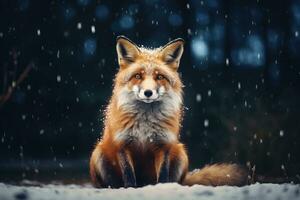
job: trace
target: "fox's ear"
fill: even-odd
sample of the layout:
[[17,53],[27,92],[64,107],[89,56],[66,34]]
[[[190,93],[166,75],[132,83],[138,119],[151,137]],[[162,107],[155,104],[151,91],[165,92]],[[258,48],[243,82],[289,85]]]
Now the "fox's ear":
[[116,47],[118,58],[118,62],[120,66],[120,67],[124,67],[129,64],[135,61],[135,60],[140,52],[138,46],[129,39],[124,36],[118,36],[117,38],[117,42]]
[[177,70],[179,66],[181,57],[183,53],[184,47],[184,40],[180,38],[178,38],[166,44],[161,50],[161,59],[169,66],[175,70]]

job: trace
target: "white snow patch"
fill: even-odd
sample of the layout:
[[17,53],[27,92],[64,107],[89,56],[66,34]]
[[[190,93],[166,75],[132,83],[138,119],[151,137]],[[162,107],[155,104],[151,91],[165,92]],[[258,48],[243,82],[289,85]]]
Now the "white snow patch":
[[179,184],[173,183],[151,185],[140,188],[102,189],[93,188],[88,185],[84,186],[72,185],[53,185],[31,186],[16,186],[0,183],[0,199],[7,200],[17,199],[44,200],[56,199],[69,200],[82,200],[80,199],[97,200],[101,199],[110,200],[122,199],[135,200],[141,200],[139,199],[148,200],[152,199],[167,200],[196,200],[200,199],[211,200],[253,199],[273,200],[275,199],[288,200],[295,200],[300,198],[300,185],[286,184],[255,184],[248,186],[241,187],[223,186],[215,187],[195,185],[191,187],[178,185]]

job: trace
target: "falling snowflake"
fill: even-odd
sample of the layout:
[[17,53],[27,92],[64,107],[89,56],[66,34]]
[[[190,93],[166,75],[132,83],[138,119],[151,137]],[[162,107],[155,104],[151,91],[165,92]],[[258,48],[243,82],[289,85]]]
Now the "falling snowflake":
[[283,137],[284,135],[284,131],[282,130],[281,129],[279,133],[280,137]]
[[96,32],[95,26],[93,26],[95,25],[91,26],[91,32],[94,33]]
[[229,67],[229,59],[227,57],[225,61],[227,67],[228,65]]
[[204,127],[208,127],[209,125],[209,121],[210,120],[206,119],[204,121]]
[[82,28],[82,24],[83,23],[79,22],[77,24],[77,29],[81,30]]
[[59,75],[57,75],[57,82],[61,82],[61,76]]
[[58,50],[57,53],[57,55],[56,55],[59,60],[60,56],[60,50]]
[[212,93],[211,90],[208,90],[208,96],[210,97]]
[[201,94],[197,94],[196,96],[196,100],[197,102],[201,102],[202,99]]

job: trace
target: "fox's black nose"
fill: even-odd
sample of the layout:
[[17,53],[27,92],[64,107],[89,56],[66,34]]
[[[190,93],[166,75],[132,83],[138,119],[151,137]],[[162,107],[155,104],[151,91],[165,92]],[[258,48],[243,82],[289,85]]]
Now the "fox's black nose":
[[152,96],[153,92],[150,90],[145,90],[144,93],[145,96],[149,98],[150,97]]

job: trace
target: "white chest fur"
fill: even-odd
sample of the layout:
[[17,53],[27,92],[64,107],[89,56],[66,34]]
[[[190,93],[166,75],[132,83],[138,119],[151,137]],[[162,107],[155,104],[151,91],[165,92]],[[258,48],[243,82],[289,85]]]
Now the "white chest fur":
[[133,126],[118,131],[115,135],[115,140],[122,141],[124,142],[133,140],[143,145],[150,143],[169,143],[173,142],[177,140],[177,134],[171,132],[165,127],[164,127],[162,122],[173,115],[179,110],[182,103],[181,95],[177,93],[170,89],[164,96],[162,100],[158,102],[154,102],[149,104],[136,100],[134,93],[129,91],[125,88],[118,93],[118,107],[124,111],[135,115],[134,122]]
[[143,145],[151,143],[169,143],[173,142],[177,140],[177,136],[173,133],[168,130],[163,126],[162,121],[165,116],[163,116],[161,112],[153,110],[149,110],[145,111],[141,111],[137,113],[133,126],[124,130],[122,130],[115,135],[115,139],[121,141],[125,142],[129,142],[133,141]]

